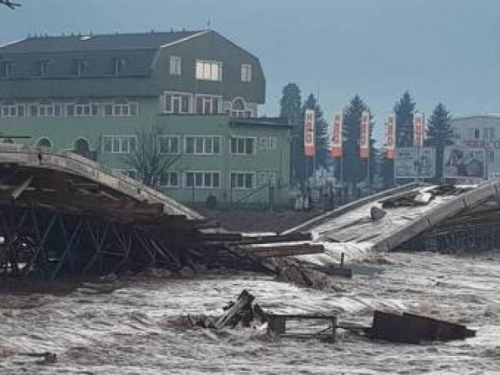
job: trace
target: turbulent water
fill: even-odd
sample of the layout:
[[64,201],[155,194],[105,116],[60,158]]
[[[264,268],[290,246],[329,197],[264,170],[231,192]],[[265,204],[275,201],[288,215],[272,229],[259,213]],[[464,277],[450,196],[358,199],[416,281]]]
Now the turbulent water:
[[[500,374],[500,257],[482,256],[474,259],[432,254],[391,254],[366,258],[363,264],[380,269],[384,272],[362,272],[350,280],[335,280],[342,292],[310,290],[274,281],[268,277],[252,274],[206,274],[187,279],[136,276],[96,282],[92,285],[83,285],[67,293],[20,293],[0,295],[0,374],[181,374],[221,373],[296,374],[425,374]],[[461,341],[420,345],[403,345],[372,341],[344,332],[335,344],[312,340],[284,339],[280,342],[272,341],[260,329],[241,329],[216,333],[201,329],[183,329],[174,324],[177,317],[188,314],[220,314],[222,306],[239,294],[242,289],[248,289],[264,309],[292,312],[339,312],[339,322],[370,323],[374,309],[409,311],[459,322],[478,330],[477,337]],[[26,357],[21,354],[46,351],[56,352],[59,360],[54,364],[39,364],[37,358]]]

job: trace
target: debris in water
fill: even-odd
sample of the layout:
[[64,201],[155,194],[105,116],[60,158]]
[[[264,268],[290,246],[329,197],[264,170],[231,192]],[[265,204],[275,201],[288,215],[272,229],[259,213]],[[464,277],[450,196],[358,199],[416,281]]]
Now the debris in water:
[[408,313],[399,314],[376,311],[375,310],[373,324],[371,331],[371,338],[403,343],[412,343],[417,344],[424,341],[446,341],[462,339],[470,337],[474,337],[476,333],[474,330],[470,330],[465,326],[436,319]]

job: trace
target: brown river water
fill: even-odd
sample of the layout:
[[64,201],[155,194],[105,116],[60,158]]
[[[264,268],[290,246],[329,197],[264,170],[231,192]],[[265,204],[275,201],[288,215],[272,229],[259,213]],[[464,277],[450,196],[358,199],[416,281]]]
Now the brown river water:
[[[377,268],[383,272],[362,272],[350,280],[334,279],[341,292],[312,290],[276,281],[269,277],[250,273],[211,273],[183,279],[148,276],[135,276],[93,281],[99,292],[91,285],[59,285],[57,293],[1,292],[0,297],[0,374],[294,374],[500,374],[500,255],[483,255],[475,258],[421,253],[397,253],[365,259],[364,265]],[[342,331],[334,344],[314,340],[284,339],[278,342],[266,337],[264,328],[227,330],[218,333],[202,329],[184,329],[172,324],[177,317],[188,314],[220,314],[224,305],[239,294],[242,289],[248,289],[264,309],[282,312],[338,312],[340,322],[371,323],[374,309],[412,312],[459,322],[477,330],[477,337],[463,341],[417,345],[406,345],[372,341]],[[21,353],[56,352],[59,360],[54,364],[39,364],[37,358],[24,357]]]

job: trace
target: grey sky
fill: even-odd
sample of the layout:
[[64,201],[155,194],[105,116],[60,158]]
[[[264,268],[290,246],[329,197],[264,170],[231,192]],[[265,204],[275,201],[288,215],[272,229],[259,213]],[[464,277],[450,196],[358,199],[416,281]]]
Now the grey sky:
[[438,101],[443,101],[455,115],[482,112],[500,112],[500,21],[500,0],[490,0],[231,0],[18,0],[25,5],[17,11],[0,9],[0,43],[25,37],[29,34],[54,34],[91,31],[98,33],[179,29],[203,29],[211,20],[211,27],[258,56],[261,60],[267,77],[267,103],[262,113],[277,115],[281,88],[289,81],[297,82],[305,95],[320,90],[320,102],[329,121],[335,112],[346,104],[352,95],[360,93],[378,118],[379,132],[382,118],[391,110],[394,101],[408,88],[416,100],[419,110],[429,112]]

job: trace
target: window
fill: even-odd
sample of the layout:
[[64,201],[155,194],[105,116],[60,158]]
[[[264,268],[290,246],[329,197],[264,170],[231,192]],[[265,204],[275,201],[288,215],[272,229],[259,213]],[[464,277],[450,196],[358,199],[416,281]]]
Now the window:
[[213,96],[208,96],[202,95],[204,96],[196,96],[196,113],[203,114],[215,114],[219,113],[219,103],[221,103],[221,97]]
[[277,139],[274,137],[270,137],[269,140],[268,144],[269,148],[269,150],[276,150],[277,148]]
[[87,72],[88,63],[87,60],[77,60],[76,65],[77,63],[77,76],[82,77],[80,76],[84,76]]
[[495,128],[484,128],[483,131],[483,139],[486,140],[494,140],[495,138]]
[[263,150],[267,150],[268,148],[268,138],[262,137],[264,138],[260,138],[260,149]]
[[103,136],[103,153],[129,153],[135,151],[136,147],[136,143],[137,141],[135,136]]
[[165,154],[179,154],[180,152],[180,146],[179,148],[180,141],[180,137],[178,136],[160,136],[159,139],[159,145],[160,153]]
[[475,129],[474,132],[474,137],[475,139],[479,139],[480,137],[480,131],[479,129]]
[[197,60],[196,63],[196,79],[201,80],[218,81],[222,81],[222,63],[220,62],[209,61]]
[[251,155],[255,153],[255,149],[254,145],[255,139],[253,138],[231,138],[230,141],[230,153],[232,154],[243,155]]
[[49,76],[49,61],[43,60],[39,62],[39,76],[41,77],[45,77]]
[[38,146],[36,147],[42,147],[51,149],[53,147],[52,144],[51,140],[47,138],[42,138],[40,139],[39,139],[36,145]]
[[44,103],[38,105],[38,116],[43,117],[48,117],[61,116],[62,114],[62,106],[59,104]]
[[10,78],[12,75],[12,62],[10,61],[2,61],[0,65],[0,77],[3,78]]
[[185,153],[190,154],[221,154],[221,138],[218,136],[185,136]]
[[254,187],[254,173],[242,172],[231,172],[231,189],[253,189]]
[[191,94],[182,93],[167,92],[165,95],[165,107],[164,109],[166,113],[175,113],[173,114],[190,113],[191,111]]
[[251,82],[252,78],[252,66],[248,64],[242,64],[241,67],[241,81],[244,82]]
[[29,108],[29,115],[32,117],[37,117],[38,115],[38,105],[30,105]]
[[20,117],[24,117],[24,112],[25,108],[24,105],[19,105],[14,102],[8,101],[1,105],[0,108],[0,117],[5,118]]
[[125,60],[121,58],[115,58],[114,61],[114,73],[116,76],[120,76],[123,72],[123,71],[125,64]]
[[163,187],[180,187],[180,183],[179,172],[165,172],[161,174],[160,179],[160,186]]
[[191,188],[220,188],[220,172],[216,172],[204,171],[196,172],[190,171],[186,173],[186,187]]
[[232,117],[243,118],[247,118],[252,116],[252,112],[251,110],[247,110],[246,105],[243,99],[239,98],[236,98],[231,105],[231,108],[227,111],[230,116]]
[[175,56],[171,56],[170,59],[170,75],[175,75],[180,76],[181,74],[181,57]]
[[75,104],[74,109],[74,115],[78,117],[88,117],[92,115],[92,106],[89,102],[88,104]]

